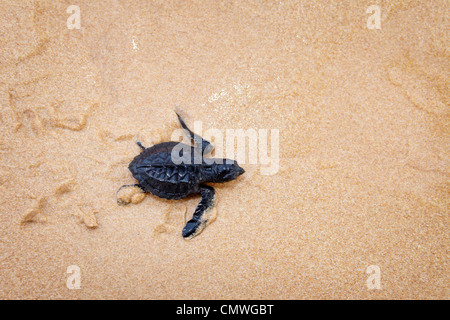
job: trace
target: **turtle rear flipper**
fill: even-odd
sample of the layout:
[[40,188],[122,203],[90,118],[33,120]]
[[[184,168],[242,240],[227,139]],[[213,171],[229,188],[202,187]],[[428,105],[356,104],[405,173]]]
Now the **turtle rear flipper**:
[[143,150],[141,151],[145,151],[146,149],[139,140],[138,142],[137,140],[136,144]]
[[188,221],[182,231],[182,236],[186,239],[190,239],[196,236],[202,232],[205,227],[215,219],[215,192],[213,188],[205,185],[200,185],[200,191],[202,198],[197,207],[193,215],[192,219]]

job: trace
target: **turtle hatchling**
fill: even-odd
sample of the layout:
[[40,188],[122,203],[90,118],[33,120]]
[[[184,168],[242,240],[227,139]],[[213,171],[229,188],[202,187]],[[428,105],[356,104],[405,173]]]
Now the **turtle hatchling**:
[[[129,165],[129,169],[138,183],[134,185],[124,185],[119,189],[118,194],[125,187],[130,187],[136,189],[141,193],[149,193],[165,199],[181,199],[194,194],[201,194],[201,199],[191,219],[187,222],[182,231],[182,236],[187,240],[200,234],[207,225],[210,218],[210,213],[215,205],[215,192],[214,188],[204,183],[218,183],[234,180],[245,172],[236,161],[229,159],[205,158],[203,157],[213,150],[211,143],[191,131],[186,125],[181,117],[177,114],[179,122],[189,138],[194,141],[194,147],[180,142],[163,142],[148,148],[137,142],[138,146],[142,149],[141,153],[135,157]],[[125,204],[133,201],[132,194],[125,201],[118,198],[118,204]]]

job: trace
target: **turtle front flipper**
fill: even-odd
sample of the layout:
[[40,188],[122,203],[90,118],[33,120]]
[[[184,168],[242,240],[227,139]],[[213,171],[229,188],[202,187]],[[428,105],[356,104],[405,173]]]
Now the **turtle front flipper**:
[[216,217],[215,200],[215,192],[213,188],[205,185],[200,185],[200,191],[202,198],[197,207],[193,215],[192,219],[188,221],[182,231],[182,236],[186,239],[190,239],[196,236],[201,233],[206,226],[212,222]]
[[196,145],[202,149],[202,154],[205,155],[212,151],[213,149],[213,145],[208,141],[199,136],[190,130],[180,116],[177,114],[179,122],[180,122],[181,126],[187,133],[190,139],[192,139]]

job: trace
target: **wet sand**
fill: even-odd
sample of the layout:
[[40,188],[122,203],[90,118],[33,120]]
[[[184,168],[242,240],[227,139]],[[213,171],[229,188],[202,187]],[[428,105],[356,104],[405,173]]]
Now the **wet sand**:
[[[79,1],[81,29],[67,29],[69,1],[5,1],[1,2],[0,57],[0,196],[0,299],[445,299],[449,299],[449,132],[448,3],[444,1],[377,1],[381,9],[381,29],[368,29],[367,1],[322,1],[306,4],[295,1]],[[262,175],[260,164],[241,164],[247,172],[236,181],[215,186],[218,200],[216,220],[197,237],[185,242],[180,232],[197,205],[199,196],[173,202],[148,195],[141,203],[118,206],[115,193],[122,185],[136,183],[126,166],[140,150],[134,141],[141,140],[145,146],[168,138],[177,125],[173,110],[179,110],[189,125],[202,120],[203,129],[279,129],[279,171],[272,175]],[[68,266],[79,266],[81,289],[68,289]],[[369,266],[380,267],[380,289],[370,289],[367,284]]]

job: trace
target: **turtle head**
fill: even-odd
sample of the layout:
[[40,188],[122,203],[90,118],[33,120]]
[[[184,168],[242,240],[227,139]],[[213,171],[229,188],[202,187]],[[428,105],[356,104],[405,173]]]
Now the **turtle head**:
[[225,182],[233,180],[235,180],[237,177],[245,172],[243,168],[238,165],[236,161],[227,159],[223,159],[225,160],[223,164],[217,164],[217,166],[214,171],[213,183],[214,182]]

